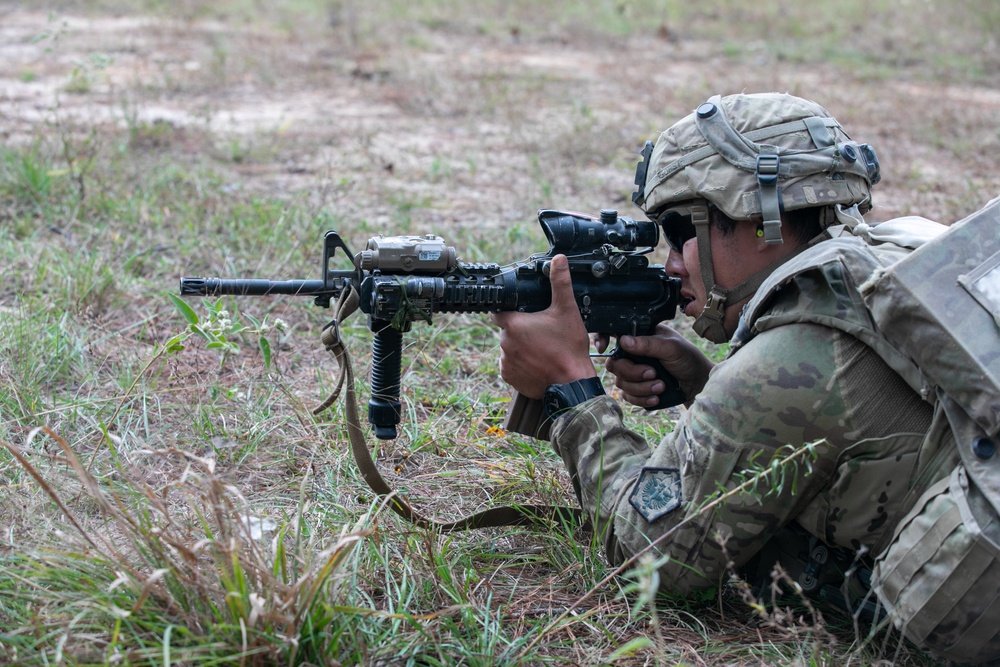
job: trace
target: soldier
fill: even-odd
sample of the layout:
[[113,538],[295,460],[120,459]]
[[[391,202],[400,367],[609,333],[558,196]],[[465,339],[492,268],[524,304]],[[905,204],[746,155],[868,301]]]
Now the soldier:
[[[853,267],[904,255],[942,226],[919,218],[906,220],[904,237],[872,248],[863,214],[871,208],[871,188],[879,179],[879,165],[871,146],[854,142],[822,106],[782,93],[712,98],[662,134],[639,168],[635,201],[662,228],[670,249],[666,272],[681,279],[682,308],[698,334],[716,343],[731,342],[729,358],[715,366],[697,347],[664,323],[649,337],[623,337],[620,343],[627,352],[658,359],[684,389],[687,409],[664,440],[653,447],[624,425],[622,409],[603,389],[589,356],[589,341],[575,303],[565,257],[551,262],[552,306],[542,313],[500,313],[493,316],[501,331],[501,376],[526,397],[547,399],[554,448],[567,465],[583,509],[591,516],[611,563],[617,565],[671,531],[654,549],[662,559],[660,586],[677,594],[719,585],[734,567],[745,571],[759,558],[768,572],[778,550],[794,552],[802,566],[794,575],[809,588],[839,591],[848,565],[867,564],[893,540],[893,531],[923,490],[949,473],[959,459],[946,445],[932,468],[920,454],[935,413],[882,353],[881,335],[866,315],[857,290],[866,273]],[[763,493],[736,494],[712,511],[698,511],[703,504],[742,482],[741,473],[767,462],[783,447],[815,443],[812,466],[788,467],[786,482]],[[615,358],[606,363],[624,400],[638,406],[654,406],[664,388],[650,367]],[[835,580],[822,571],[835,553],[848,553]]]

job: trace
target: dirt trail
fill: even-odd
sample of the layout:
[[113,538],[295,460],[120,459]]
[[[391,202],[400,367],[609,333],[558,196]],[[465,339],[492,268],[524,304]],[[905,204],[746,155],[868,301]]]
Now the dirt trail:
[[885,168],[875,213],[879,219],[916,212],[935,218],[962,214],[996,194],[999,91],[857,77],[833,66],[777,62],[766,50],[735,58],[724,55],[716,45],[646,37],[629,41],[553,38],[530,40],[458,30],[427,30],[379,49],[351,46],[341,32],[244,28],[215,21],[182,21],[137,17],[58,17],[21,9],[7,9],[0,20],[0,139],[12,145],[29,142],[56,122],[138,129],[144,139],[196,154],[210,144],[230,158],[248,187],[280,191],[311,190],[325,205],[387,225],[402,204],[416,211],[415,218],[457,225],[489,211],[500,222],[529,219],[538,205],[596,209],[611,203],[626,207],[633,150],[710,94],[740,90],[784,90],[823,101],[856,136],[877,146]]

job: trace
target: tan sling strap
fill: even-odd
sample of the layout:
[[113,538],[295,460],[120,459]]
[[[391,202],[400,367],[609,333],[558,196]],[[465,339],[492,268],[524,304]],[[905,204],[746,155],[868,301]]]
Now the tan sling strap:
[[542,505],[503,506],[488,509],[451,522],[445,522],[427,518],[416,512],[406,499],[385,481],[373,460],[360,423],[354,381],[354,375],[348,352],[340,337],[339,325],[359,307],[359,297],[356,290],[350,288],[343,290],[335,306],[333,319],[324,329],[322,335],[323,344],[336,358],[340,371],[333,393],[312,413],[319,415],[337,400],[341,391],[345,390],[346,424],[352,452],[358,468],[369,487],[381,498],[387,499],[392,510],[408,521],[420,527],[433,527],[445,532],[492,527],[523,525],[549,526],[553,522],[575,523],[589,529],[589,521],[579,508]]

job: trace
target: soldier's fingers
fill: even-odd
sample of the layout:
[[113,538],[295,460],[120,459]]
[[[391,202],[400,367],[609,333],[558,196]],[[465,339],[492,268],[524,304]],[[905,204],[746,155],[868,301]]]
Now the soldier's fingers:
[[629,403],[638,407],[655,407],[659,402],[659,394],[632,394],[622,390],[620,394],[621,399]]
[[605,362],[605,366],[609,372],[625,381],[634,382],[638,382],[655,378],[656,374],[654,369],[650,365],[636,363],[626,358],[621,358],[609,357]]
[[659,396],[665,389],[664,383],[660,380],[649,380],[637,382],[624,381],[617,377],[615,384],[623,393],[633,397],[642,399]]
[[660,359],[672,359],[683,353],[683,341],[676,338],[674,332],[664,333],[658,329],[656,334],[649,336],[623,336],[620,343],[625,351],[638,356],[649,357]]

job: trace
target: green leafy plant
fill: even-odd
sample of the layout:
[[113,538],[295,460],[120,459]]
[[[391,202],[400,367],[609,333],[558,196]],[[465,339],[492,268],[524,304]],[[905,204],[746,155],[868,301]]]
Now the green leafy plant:
[[229,357],[242,352],[238,340],[245,336],[255,337],[266,368],[270,371],[272,360],[272,345],[268,337],[273,331],[280,333],[287,330],[287,323],[277,318],[271,326],[266,319],[260,321],[249,315],[243,315],[250,323],[245,325],[239,318],[233,320],[221,301],[203,300],[207,315],[204,321],[194,309],[180,297],[172,293],[168,293],[168,297],[181,315],[188,323],[188,329],[186,333],[175,336],[166,343],[165,347],[168,352],[179,352],[184,349],[184,343],[192,334],[196,334],[206,342],[206,349],[220,351],[220,367],[224,365]]

